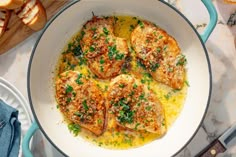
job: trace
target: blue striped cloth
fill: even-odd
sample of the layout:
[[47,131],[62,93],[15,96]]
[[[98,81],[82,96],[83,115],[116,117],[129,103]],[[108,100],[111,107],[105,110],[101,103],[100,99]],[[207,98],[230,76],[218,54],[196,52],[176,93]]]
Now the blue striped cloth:
[[8,105],[0,99],[0,156],[3,157],[18,157],[20,145],[21,135],[21,124],[18,120],[18,111],[12,107]]

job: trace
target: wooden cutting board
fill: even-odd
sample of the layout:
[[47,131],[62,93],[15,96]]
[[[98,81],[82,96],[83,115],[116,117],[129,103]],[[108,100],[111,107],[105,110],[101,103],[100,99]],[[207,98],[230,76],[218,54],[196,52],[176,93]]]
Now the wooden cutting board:
[[[0,55],[6,52],[17,45],[18,44],[23,41],[35,32],[22,23],[18,17],[12,12],[12,13],[8,26],[7,30],[0,38]],[[41,1],[45,8],[47,13],[47,19],[50,20],[50,18],[54,15],[64,6],[70,2],[72,1],[68,0],[41,0]]]

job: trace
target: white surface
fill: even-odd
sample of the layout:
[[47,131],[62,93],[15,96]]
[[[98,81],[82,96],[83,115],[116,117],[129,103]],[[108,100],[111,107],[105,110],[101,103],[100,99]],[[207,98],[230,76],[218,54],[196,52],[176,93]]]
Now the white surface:
[[[211,61],[213,78],[213,88],[210,106],[202,126],[193,139],[176,157],[190,157],[194,156],[208,144],[219,136],[225,130],[236,121],[235,101],[236,89],[236,46],[235,42],[236,38],[236,26],[230,27],[226,24],[229,17],[236,9],[236,5],[225,4],[222,0],[213,1],[218,13],[220,24],[219,22],[206,44]],[[34,45],[39,33],[36,33],[13,49],[2,55],[0,55],[0,75],[16,86],[26,98],[28,97],[27,93],[26,82],[27,71],[29,59]],[[206,9],[203,5],[200,0],[168,0],[170,4],[174,5],[177,8],[195,25],[193,26],[201,25],[208,22],[209,16],[206,11]],[[36,141],[33,145],[33,153],[35,157],[63,157],[39,132],[34,136]],[[225,153],[218,155],[218,157],[225,157],[236,156],[236,141],[232,141],[231,146]],[[205,29],[202,27],[197,30],[200,32]],[[167,21],[170,18],[166,17]]]
[[[85,157],[92,157],[98,154],[104,157],[115,157],[129,155],[129,157],[145,156],[146,155],[150,157],[159,156],[166,157],[174,155],[178,151],[188,142],[193,135],[200,124],[206,109],[209,95],[210,79],[208,65],[205,53],[200,41],[195,33],[185,20],[173,10],[161,2],[154,0],[149,0],[149,4],[142,0],[121,0],[117,1],[103,0],[97,1],[89,0],[85,0],[75,4],[66,10],[52,22],[41,38],[39,43],[36,48],[33,58],[30,71],[30,90],[33,105],[40,124],[43,129],[47,134],[54,144],[66,154],[70,156],[74,156],[81,154]],[[53,81],[55,68],[61,52],[68,41],[82,26],[87,20],[91,19],[91,11],[96,15],[118,15],[122,14],[138,16],[153,22],[157,24],[173,36],[178,42],[183,52],[186,56],[188,61],[188,78],[190,85],[187,96],[186,102],[180,115],[176,121],[163,138],[154,141],[141,147],[133,149],[121,150],[111,150],[98,147],[87,142],[80,137],[76,138],[69,132],[66,123],[56,123],[64,120],[62,116],[55,107],[56,103],[54,96]],[[172,17],[171,20],[166,20],[166,17]]]
[[[2,99],[5,103],[14,108],[17,110],[18,110],[18,120],[20,121],[21,125],[21,142],[22,144],[22,140],[25,134],[29,128],[32,122],[32,118],[30,114],[31,113],[29,109],[28,108],[29,106],[26,100],[16,88],[4,79],[0,77],[0,99]],[[21,146],[19,152],[19,157],[23,157],[22,152]]]

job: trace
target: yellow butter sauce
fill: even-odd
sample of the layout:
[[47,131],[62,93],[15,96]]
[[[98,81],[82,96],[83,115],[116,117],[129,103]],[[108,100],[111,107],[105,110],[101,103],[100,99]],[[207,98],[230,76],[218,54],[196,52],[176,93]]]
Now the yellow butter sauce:
[[[159,99],[163,106],[165,111],[166,126],[168,130],[177,118],[181,111],[187,94],[187,86],[188,86],[187,82],[181,90],[173,90],[173,89],[155,81],[142,67],[135,58],[135,53],[130,46],[129,42],[131,33],[137,24],[139,19],[135,17],[127,16],[116,16],[116,21],[115,28],[114,32],[116,36],[121,37],[127,39],[130,50],[130,60],[131,70],[123,69],[121,73],[126,73],[134,75],[144,84],[146,84],[150,90],[153,90],[156,95]],[[91,142],[96,144],[99,146],[112,149],[126,149],[141,146],[152,141],[157,140],[161,137],[156,134],[150,133],[143,131],[142,132],[129,130],[125,130],[120,128],[118,129],[110,127],[115,121],[109,120],[105,131],[102,135],[97,137],[90,132],[82,128],[79,135]],[[76,57],[72,54],[65,53],[69,49],[71,45],[68,45],[65,50],[58,64],[57,74],[65,71],[70,69],[78,71],[84,75],[93,78],[98,87],[102,90],[105,96],[110,82],[110,80],[101,80],[96,78],[89,69],[86,64],[81,64],[81,60],[75,65],[71,64]],[[73,37],[69,43],[70,44],[79,45],[77,40],[80,36],[79,32],[75,37]]]

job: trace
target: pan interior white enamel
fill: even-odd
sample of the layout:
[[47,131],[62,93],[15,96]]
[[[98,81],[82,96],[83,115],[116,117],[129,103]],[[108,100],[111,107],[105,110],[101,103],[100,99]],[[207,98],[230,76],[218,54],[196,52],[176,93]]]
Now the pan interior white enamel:
[[[178,14],[172,9],[158,0],[151,0],[147,1],[139,0],[121,0],[117,1],[103,0],[97,1],[87,0],[83,0],[73,5],[60,14],[49,26],[41,38],[35,50],[30,71],[30,89],[32,102],[34,110],[41,127],[53,143],[66,154],[70,156],[95,156],[99,153],[99,156],[107,157],[126,156],[127,154],[131,157],[140,156],[171,156],[184,146],[193,135],[199,125],[206,110],[210,86],[210,78],[209,69],[205,53],[200,41],[190,25]],[[138,16],[144,19],[154,22],[160,26],[176,39],[180,46],[188,61],[187,68],[187,73],[190,86],[188,90],[187,98],[182,111],[179,117],[164,137],[138,148],[125,150],[111,150],[98,147],[91,144],[79,137],[75,137],[69,133],[66,125],[61,123],[63,119],[60,113],[56,108],[56,104],[54,96],[53,78],[55,66],[62,50],[72,36],[81,29],[83,23],[92,17],[92,12],[96,15],[129,15]]]

